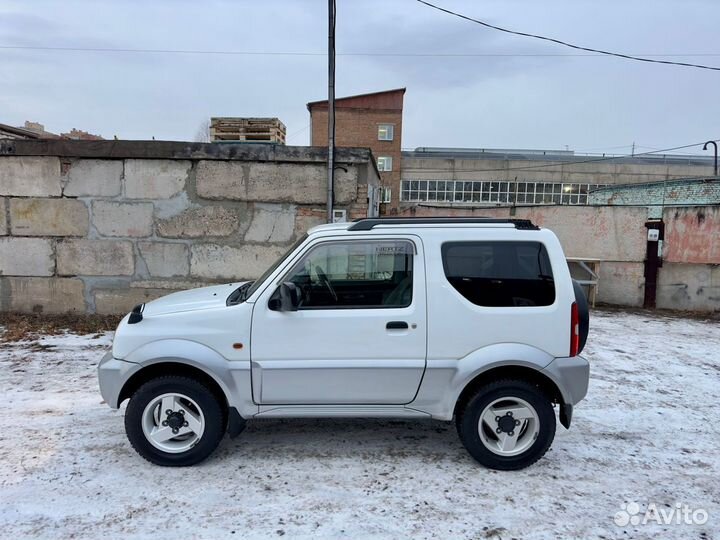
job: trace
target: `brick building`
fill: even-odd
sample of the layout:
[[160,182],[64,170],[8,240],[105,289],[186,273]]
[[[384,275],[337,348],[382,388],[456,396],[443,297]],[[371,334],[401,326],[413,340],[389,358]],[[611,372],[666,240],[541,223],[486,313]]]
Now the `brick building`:
[[92,140],[96,141],[105,139],[102,136],[90,133],[86,131],[74,128],[69,132],[65,133],[61,133],[61,137],[66,139],[77,140]]
[[[396,213],[399,205],[401,170],[401,143],[404,88],[396,89],[346,97],[335,99],[336,147],[365,147],[370,148],[377,161],[384,190],[382,201],[386,201],[382,206],[383,213]],[[311,118],[311,146],[327,146],[328,134],[328,104],[326,100],[307,103]]]

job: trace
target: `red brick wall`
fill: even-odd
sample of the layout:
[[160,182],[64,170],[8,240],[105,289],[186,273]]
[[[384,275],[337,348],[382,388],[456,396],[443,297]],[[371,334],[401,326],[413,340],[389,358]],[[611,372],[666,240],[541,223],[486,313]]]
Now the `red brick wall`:
[[[392,172],[380,172],[382,185],[392,188],[392,202],[388,205],[382,205],[385,213],[396,213],[399,206],[401,168],[402,109],[347,108],[341,106],[336,108],[336,146],[343,147],[363,147],[370,148],[375,158],[382,156],[392,156],[393,166]],[[323,105],[316,105],[312,107],[311,117],[312,125],[311,142],[312,146],[327,146],[327,108]],[[394,138],[391,142],[378,140],[378,124],[394,124]]]

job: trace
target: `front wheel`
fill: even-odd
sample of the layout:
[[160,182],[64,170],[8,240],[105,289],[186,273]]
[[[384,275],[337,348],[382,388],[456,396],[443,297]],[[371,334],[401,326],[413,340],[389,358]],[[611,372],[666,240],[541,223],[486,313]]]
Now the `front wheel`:
[[538,387],[521,380],[505,380],[491,383],[479,389],[476,394],[469,399],[459,413],[457,420],[457,427],[461,440],[468,451],[478,462],[489,468],[501,470],[515,470],[524,468],[534,463],[546,453],[554,438],[556,427],[555,416],[551,401]]
[[165,376],[150,380],[141,386],[130,399],[125,416],[125,427],[128,438],[135,450],[145,459],[155,464],[163,466],[187,466],[195,464],[205,459],[215,450],[223,436],[226,419],[221,405],[211,391],[201,383],[191,378],[176,376]]

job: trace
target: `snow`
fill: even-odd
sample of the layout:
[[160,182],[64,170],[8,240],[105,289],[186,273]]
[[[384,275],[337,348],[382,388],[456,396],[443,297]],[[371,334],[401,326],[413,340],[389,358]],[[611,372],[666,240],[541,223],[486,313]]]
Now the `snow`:
[[[591,335],[584,355],[592,362],[589,395],[576,409],[571,431],[560,428],[547,456],[531,468],[517,472],[494,472],[478,466],[461,446],[452,424],[436,421],[345,420],[254,421],[238,439],[225,439],[212,459],[195,468],[169,469],[152,466],[135,454],[124,436],[122,411],[113,411],[100,402],[95,373],[96,364],[111,342],[112,335],[88,336],[68,334],[15,343],[0,343],[0,376],[3,399],[0,434],[0,531],[3,538],[278,538],[542,538],[720,538],[720,424],[717,413],[720,400],[720,335],[717,322],[597,310],[591,321]],[[710,517],[705,525],[616,525],[612,517],[629,501],[668,509],[679,503],[706,510]]]

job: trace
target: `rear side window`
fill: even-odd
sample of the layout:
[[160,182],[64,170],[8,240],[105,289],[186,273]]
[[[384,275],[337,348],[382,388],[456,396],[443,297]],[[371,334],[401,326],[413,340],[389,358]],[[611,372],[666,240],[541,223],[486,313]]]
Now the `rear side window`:
[[543,244],[538,242],[452,242],[441,245],[442,258],[445,275],[450,284],[468,300],[479,306],[498,307],[546,306],[553,304],[555,299],[555,290],[551,266],[547,252]]

